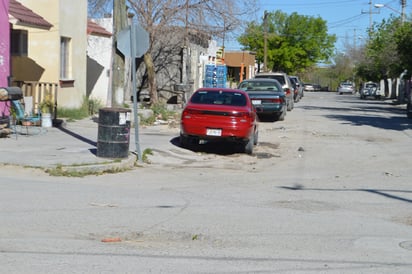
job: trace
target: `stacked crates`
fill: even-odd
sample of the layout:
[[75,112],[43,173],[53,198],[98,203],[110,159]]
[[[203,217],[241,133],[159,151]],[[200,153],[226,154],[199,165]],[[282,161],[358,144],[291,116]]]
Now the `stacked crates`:
[[205,67],[205,74],[204,87],[210,87],[208,88],[216,87],[225,88],[226,86],[227,73],[227,69],[226,65],[207,64]]

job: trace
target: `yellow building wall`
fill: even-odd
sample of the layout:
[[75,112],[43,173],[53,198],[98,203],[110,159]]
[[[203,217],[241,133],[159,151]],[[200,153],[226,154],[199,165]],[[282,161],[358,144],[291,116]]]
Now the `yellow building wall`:
[[[25,28],[15,25],[13,29],[24,29],[28,30],[28,58],[20,57],[13,57],[12,62],[12,66],[13,80],[22,81],[36,81],[43,82],[58,83],[57,100],[58,107],[73,108],[80,107],[86,93],[86,73],[87,61],[86,57],[87,43],[87,0],[19,0],[20,3],[29,8],[53,25],[50,30],[45,30],[34,28]],[[70,74],[69,79],[60,79],[60,37],[66,37],[71,39],[70,50]],[[29,69],[28,64],[35,70]],[[64,80],[72,80],[69,82]]]
[[59,63],[59,47],[60,49],[59,39],[58,20],[58,14],[52,11],[58,11],[58,2],[49,0],[20,0],[20,3],[29,8],[44,18],[54,26],[50,30],[37,28],[30,28],[13,24],[13,29],[22,29],[28,31],[28,57],[16,56],[12,56],[12,72],[13,80],[18,81],[52,82],[57,83],[58,81]]
[[70,88],[62,88],[60,94],[59,102],[72,102],[68,105],[71,107],[76,107],[80,106],[86,94],[87,58],[87,0],[60,0],[60,7],[59,11],[60,15],[60,36],[71,38],[71,71],[70,73],[74,81],[74,87]]

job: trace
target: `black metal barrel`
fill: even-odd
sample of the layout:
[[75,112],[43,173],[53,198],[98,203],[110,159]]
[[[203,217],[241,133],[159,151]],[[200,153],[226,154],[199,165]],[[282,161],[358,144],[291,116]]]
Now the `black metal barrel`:
[[96,155],[99,157],[112,158],[124,158],[128,157],[129,152],[130,130],[130,114],[131,110],[124,108],[101,108],[99,111],[98,136],[97,141],[97,151]]

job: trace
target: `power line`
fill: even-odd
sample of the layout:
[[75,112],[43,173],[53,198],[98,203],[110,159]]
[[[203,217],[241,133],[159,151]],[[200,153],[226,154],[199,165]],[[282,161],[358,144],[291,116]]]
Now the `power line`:
[[316,7],[335,6],[344,5],[349,3],[360,2],[357,0],[349,0],[335,1],[331,1],[329,0],[324,2],[320,1],[316,1],[316,3],[308,3],[308,1],[304,1],[304,3],[297,3],[289,4],[281,3],[283,4],[276,3],[264,4],[264,6],[283,7]]

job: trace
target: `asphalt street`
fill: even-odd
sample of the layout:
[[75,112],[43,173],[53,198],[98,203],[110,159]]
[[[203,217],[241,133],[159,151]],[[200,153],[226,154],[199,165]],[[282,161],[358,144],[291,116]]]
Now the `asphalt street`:
[[258,144],[252,156],[209,147],[201,147],[195,151],[180,148],[176,142],[178,126],[157,126],[141,128],[141,149],[151,148],[150,162],[124,172],[77,178],[49,176],[40,169],[27,168],[34,162],[49,166],[59,162],[64,164],[101,162],[94,152],[98,125],[90,119],[67,124],[64,130],[52,127],[42,134],[0,140],[3,164],[0,176],[0,273],[369,273],[410,273],[412,266],[412,197],[411,177],[412,123],[406,117],[402,106],[393,105],[389,100],[361,100],[356,96],[331,93],[308,93],[282,121],[260,123]]

